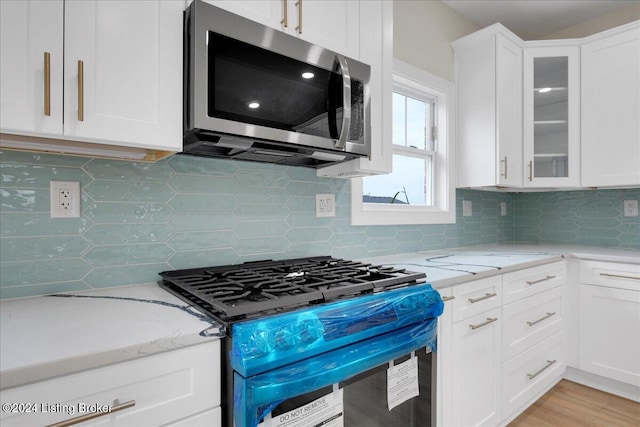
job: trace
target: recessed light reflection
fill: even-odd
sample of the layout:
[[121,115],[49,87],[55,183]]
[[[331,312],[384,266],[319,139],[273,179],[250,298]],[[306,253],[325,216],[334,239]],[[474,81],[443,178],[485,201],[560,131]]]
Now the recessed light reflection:
[[542,88],[537,91],[540,93],[546,93],[551,91],[553,89],[549,87],[544,87],[546,88]]
[[251,109],[256,109],[260,107],[260,103],[256,101],[252,101],[248,103],[248,107]]
[[305,72],[301,74],[304,79],[310,79],[314,77],[314,73],[310,72]]

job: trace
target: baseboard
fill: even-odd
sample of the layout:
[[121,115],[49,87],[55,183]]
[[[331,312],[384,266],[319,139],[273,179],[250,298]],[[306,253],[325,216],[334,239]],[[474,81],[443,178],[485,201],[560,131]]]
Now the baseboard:
[[567,367],[564,374],[564,378],[571,381],[625,398],[638,402],[640,402],[640,387],[614,380],[574,368],[570,367]]

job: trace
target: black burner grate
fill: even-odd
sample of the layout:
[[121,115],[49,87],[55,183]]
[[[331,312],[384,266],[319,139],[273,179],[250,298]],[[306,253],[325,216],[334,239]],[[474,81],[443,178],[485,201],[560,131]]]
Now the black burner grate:
[[278,261],[262,261],[226,266],[221,266],[162,272],[161,285],[196,306],[224,320],[236,319],[277,310],[289,309],[301,306],[402,286],[415,282],[425,277],[424,273],[415,273],[391,267],[383,267],[325,256]]

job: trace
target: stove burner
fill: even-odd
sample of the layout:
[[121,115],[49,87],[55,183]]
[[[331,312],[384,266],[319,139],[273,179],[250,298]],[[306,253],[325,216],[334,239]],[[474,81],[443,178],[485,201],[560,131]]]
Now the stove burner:
[[313,257],[279,261],[260,261],[228,266],[221,266],[162,272],[161,285],[175,294],[211,314],[224,320],[239,319],[254,315],[271,311],[279,311],[341,298],[407,285],[425,277],[423,273],[414,273],[391,267],[373,266],[363,263],[327,257]]

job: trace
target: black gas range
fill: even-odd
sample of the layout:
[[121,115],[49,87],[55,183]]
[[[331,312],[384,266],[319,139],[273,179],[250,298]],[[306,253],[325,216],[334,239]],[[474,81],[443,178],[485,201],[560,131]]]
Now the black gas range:
[[[390,266],[382,266],[325,256],[319,256],[276,261],[272,260],[161,272],[161,286],[224,325],[227,333],[221,343],[222,397],[222,426],[256,427],[265,417],[269,417],[275,403],[303,395],[333,384],[336,388],[344,380],[380,364],[435,343],[435,318],[441,314],[443,306],[439,294],[424,282],[426,275]],[[342,359],[341,367],[336,370],[334,362]]]
[[235,321],[271,315],[308,306],[406,286],[424,281],[425,275],[389,266],[378,266],[361,262],[335,258],[328,256],[318,256],[276,261],[272,260],[249,262],[233,265],[188,269],[162,272],[160,285],[182,299],[224,323],[226,326]]

